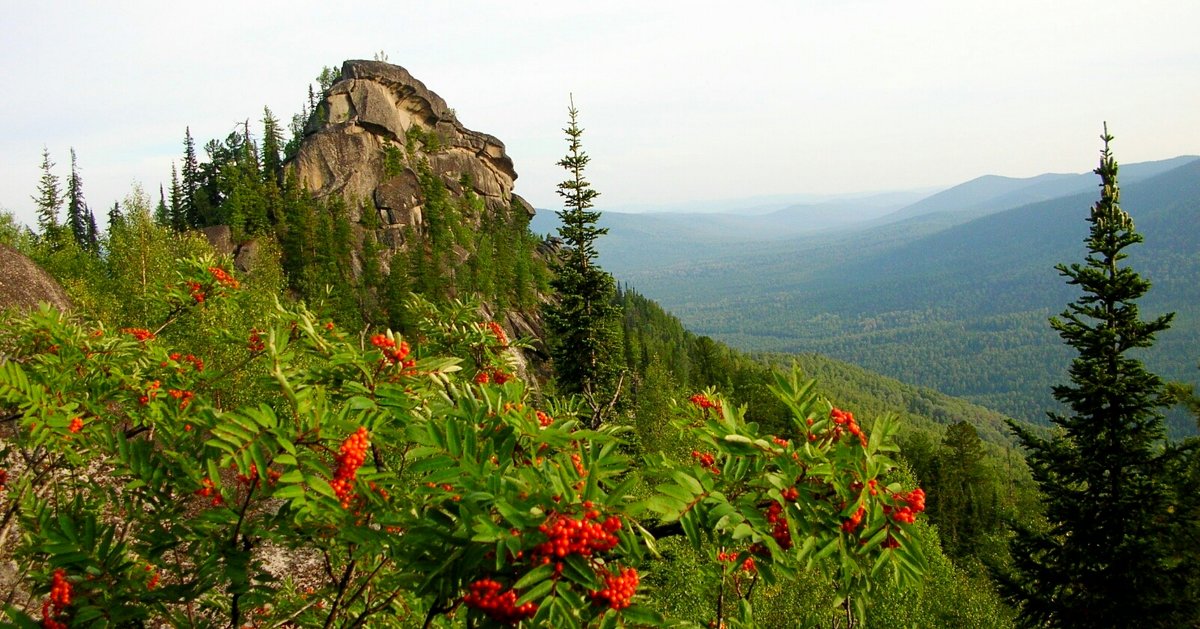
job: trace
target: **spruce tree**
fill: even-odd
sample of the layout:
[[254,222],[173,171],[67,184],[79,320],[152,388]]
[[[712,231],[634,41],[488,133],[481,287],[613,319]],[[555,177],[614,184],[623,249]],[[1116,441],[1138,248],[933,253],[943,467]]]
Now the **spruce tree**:
[[185,230],[187,226],[187,219],[182,199],[183,195],[176,167],[172,162],[171,179],[171,183],[168,204],[168,210],[170,217],[170,223],[173,229],[181,232]]
[[190,132],[190,126],[185,129],[185,153],[182,168],[182,185],[181,206],[185,225],[190,228],[196,228],[201,226],[200,210],[197,204],[197,197],[200,192],[201,175],[194,142]]
[[264,127],[262,153],[262,175],[265,183],[273,182],[277,186],[282,185],[282,163],[280,154],[281,150],[280,131],[279,123],[269,108],[264,107],[264,117],[262,121]]
[[1130,216],[1119,207],[1118,166],[1109,149],[1111,138],[1105,126],[1103,154],[1096,172],[1101,178],[1101,199],[1092,207],[1085,263],[1056,266],[1059,272],[1084,293],[1059,316],[1051,319],[1051,325],[1077,353],[1069,369],[1070,384],[1053,387],[1053,396],[1069,408],[1070,414],[1049,414],[1058,430],[1048,438],[1011,423],[1027,452],[1031,472],[1041,491],[1048,530],[1038,532],[1019,530],[1013,549],[1015,573],[1006,585],[1019,601],[1022,621],[1033,626],[1078,627],[1185,626],[1180,617],[1192,603],[1180,590],[1180,565],[1170,557],[1170,537],[1176,515],[1162,473],[1172,454],[1164,445],[1163,383],[1128,352],[1152,346],[1156,334],[1170,327],[1171,313],[1143,322],[1136,301],[1148,292],[1150,283],[1122,263],[1126,248],[1143,241]]
[[619,311],[615,303],[615,281],[594,262],[597,256],[595,242],[608,231],[596,225],[601,213],[591,209],[598,194],[583,175],[590,158],[582,149],[581,140],[583,129],[578,126],[578,112],[571,99],[569,110],[569,125],[565,130],[569,153],[557,164],[568,171],[570,177],[558,185],[558,193],[564,200],[564,209],[556,213],[563,224],[558,231],[566,247],[551,284],[558,300],[545,309],[545,318],[549,331],[557,385],[563,393],[580,393],[593,409],[592,423],[597,426],[611,411],[619,393],[618,367],[621,348],[618,337]]
[[88,218],[89,212],[83,197],[82,186],[82,181],[79,173],[75,151],[73,147],[69,150],[71,162],[67,190],[67,222],[76,243],[82,248],[90,249],[91,238],[89,234]]
[[41,168],[42,173],[38,188],[38,194],[32,198],[36,204],[38,226],[43,238],[52,239],[56,237],[59,224],[58,217],[63,201],[58,176],[53,173],[54,164],[50,159],[49,151],[44,147]]

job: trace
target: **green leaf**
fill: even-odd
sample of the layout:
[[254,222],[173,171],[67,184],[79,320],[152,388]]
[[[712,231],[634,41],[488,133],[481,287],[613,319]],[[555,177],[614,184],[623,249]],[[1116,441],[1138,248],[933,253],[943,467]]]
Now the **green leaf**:
[[544,580],[525,593],[517,602],[517,606],[533,601],[539,601],[555,587],[555,581],[551,580]]
[[513,589],[524,590],[547,579],[554,574],[554,568],[553,564],[544,564],[535,568],[527,573],[512,585]]

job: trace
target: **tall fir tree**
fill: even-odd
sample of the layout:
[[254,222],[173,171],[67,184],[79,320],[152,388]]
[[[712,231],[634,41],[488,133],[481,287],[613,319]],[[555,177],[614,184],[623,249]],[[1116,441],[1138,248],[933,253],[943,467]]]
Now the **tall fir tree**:
[[558,300],[546,307],[544,314],[550,336],[550,347],[558,386],[563,393],[580,393],[593,410],[592,425],[598,425],[611,413],[620,390],[619,367],[621,356],[621,343],[618,335],[620,322],[619,309],[615,302],[615,283],[612,277],[595,263],[597,253],[594,243],[608,230],[597,225],[601,213],[592,209],[598,193],[583,176],[590,157],[582,150],[581,137],[584,130],[578,126],[578,113],[571,98],[569,109],[569,125],[565,130],[569,153],[557,163],[569,172],[569,178],[558,185],[558,193],[564,200],[564,209],[556,213],[563,224],[558,231],[566,247],[550,285]]
[[283,184],[282,176],[281,143],[279,122],[268,107],[264,107],[263,128],[262,165],[262,175],[265,183],[274,182],[277,187]]
[[172,162],[171,177],[171,182],[168,200],[168,210],[170,217],[170,223],[173,229],[177,231],[184,231],[187,226],[187,218],[185,214],[182,197],[183,195],[176,167]]
[[1112,138],[1104,127],[1102,156],[1096,172],[1101,178],[1101,199],[1092,207],[1085,263],[1056,266],[1059,272],[1084,293],[1050,324],[1077,354],[1069,369],[1070,384],[1053,387],[1054,397],[1071,409],[1069,414],[1049,414],[1058,431],[1046,438],[1015,423],[1010,424],[1027,451],[1031,472],[1041,491],[1048,531],[1019,530],[1012,549],[1016,572],[1006,584],[1020,605],[1021,619],[1030,626],[1073,627],[1191,626],[1194,605],[1182,591],[1181,566],[1170,550],[1176,510],[1162,473],[1173,455],[1164,445],[1163,383],[1128,352],[1152,346],[1156,334],[1170,327],[1172,313],[1143,322],[1136,303],[1151,285],[1123,262],[1126,248],[1143,241],[1130,216],[1119,207],[1118,166],[1108,147]]
[[43,238],[54,239],[57,235],[59,225],[58,217],[62,207],[63,199],[58,176],[53,173],[54,164],[51,160],[48,149],[43,147],[43,160],[40,168],[42,172],[38,188],[38,194],[32,198],[37,207],[37,219],[39,230]]
[[109,209],[108,214],[108,224],[110,235],[114,228],[123,224],[124,218],[122,211],[121,211],[119,202],[114,201],[112,208]]
[[154,216],[156,225],[167,227],[171,227],[171,215],[163,185],[160,182],[160,198],[156,206]]
[[201,174],[194,141],[190,133],[190,127],[186,127],[185,132],[185,152],[182,167],[182,178],[181,203],[182,213],[186,227],[193,228],[201,226],[200,210],[197,203],[197,197],[200,193]]
[[72,146],[70,150],[70,174],[68,180],[66,201],[67,205],[67,222],[74,240],[81,248],[90,249],[93,236],[89,231],[89,211],[83,196],[82,185],[82,180],[79,172],[75,150]]

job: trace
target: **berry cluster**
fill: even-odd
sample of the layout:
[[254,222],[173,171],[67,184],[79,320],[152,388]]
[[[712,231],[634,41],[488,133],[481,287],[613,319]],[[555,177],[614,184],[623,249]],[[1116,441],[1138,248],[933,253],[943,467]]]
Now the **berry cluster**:
[[865,434],[857,423],[852,413],[833,408],[830,415],[833,422],[838,426],[834,431],[834,439],[840,438],[843,430],[858,438],[863,448],[867,446],[867,438]]
[[[170,361],[191,363],[194,367],[195,371],[202,371],[204,367],[204,363],[202,359],[198,358],[191,354],[184,356],[177,352],[173,352],[168,357]],[[164,360],[161,364],[162,367],[168,367],[170,363]],[[177,373],[183,373],[183,369],[181,366],[176,368]]]
[[209,267],[208,271],[214,278],[217,282],[229,288],[238,289],[240,285],[239,281],[231,276],[225,271],[218,267]]
[[703,410],[715,409],[718,414],[721,414],[721,409],[719,403],[709,398],[702,393],[697,393],[689,398],[689,402]]
[[639,582],[639,576],[635,568],[624,568],[616,575],[607,572],[603,575],[605,588],[588,593],[595,603],[606,605],[612,609],[617,610],[629,607]]
[[[724,563],[733,563],[737,561],[739,553],[735,551],[720,551],[717,556],[717,561]],[[753,557],[747,557],[741,564],[741,569],[746,572],[753,572],[757,568]]]
[[150,576],[147,582],[147,590],[152,590],[156,588],[160,580],[160,576],[153,566],[148,563],[145,567],[146,572],[150,573]]
[[498,323],[491,321],[486,323],[486,325],[501,347],[507,347],[509,343],[507,336],[503,328]]
[[410,353],[410,347],[407,342],[402,341],[398,344],[392,339],[383,334],[375,334],[371,340],[372,344],[383,352],[385,361],[392,365],[399,365],[405,368],[409,368],[415,365],[415,360],[408,357]]
[[799,491],[796,487],[792,486],[784,489],[781,492],[781,497],[790,502],[794,502],[798,500],[799,496]]
[[720,474],[720,469],[716,466],[714,454],[709,453],[702,453],[694,449],[691,453],[691,457],[703,467],[713,474]]
[[894,506],[885,505],[883,509],[895,522],[900,523],[911,524],[915,522],[916,514],[924,511],[925,507],[925,492],[919,487],[905,494],[900,494],[896,496],[899,500],[901,504]]
[[503,385],[514,377],[513,376],[499,369],[494,369],[490,371],[482,370],[477,373],[474,380],[477,384],[483,384],[494,383],[498,385]]
[[144,342],[155,338],[155,334],[147,329],[143,328],[124,328],[122,331],[131,335],[139,342]]
[[194,396],[194,392],[186,390],[170,389],[167,394],[173,398],[179,400],[179,406],[180,410],[187,408]]
[[783,512],[783,507],[778,501],[772,501],[765,514],[767,521],[773,525],[772,536],[783,550],[787,550],[791,548],[793,543],[788,522],[786,516]]
[[548,539],[532,549],[533,554],[541,557],[543,564],[549,563],[552,558],[561,559],[574,553],[588,558],[597,552],[604,552],[615,548],[619,541],[615,534],[624,525],[619,516],[610,516],[602,522],[598,521],[600,515],[598,511],[590,509],[581,517],[577,519],[565,514],[551,513],[545,522],[539,526],[539,531]]
[[219,506],[223,504],[223,496],[216,488],[214,482],[208,478],[202,479],[202,487],[194,492],[195,495],[211,498],[211,505],[215,507]]
[[42,609],[43,625],[44,629],[67,629],[67,624],[54,619],[54,615],[60,615],[72,602],[72,585],[66,578],[65,570],[59,568],[53,573],[49,599],[43,602]]
[[146,394],[139,397],[139,403],[144,406],[149,404],[149,402],[157,397],[161,384],[158,380],[150,382]]
[[843,521],[841,528],[845,533],[852,533],[860,527],[865,514],[865,508],[860,505],[853,515],[849,518]]
[[199,304],[205,302],[205,294],[202,286],[199,282],[193,281],[188,281],[187,284],[189,291],[195,303]]
[[0,469],[0,491],[6,490],[7,478],[7,470],[3,469]]
[[341,445],[337,461],[338,465],[334,478],[330,484],[334,490],[343,508],[348,508],[353,497],[353,491],[357,470],[365,461],[367,449],[369,448],[369,436],[366,427],[361,427],[346,439]]
[[83,419],[80,417],[76,417],[71,420],[68,430],[72,433],[79,433],[82,429],[84,425]]
[[536,412],[536,417],[540,426],[543,427],[548,427],[553,424],[554,420],[550,415],[540,410]]
[[470,592],[464,597],[463,602],[469,607],[479,610],[496,622],[502,624],[516,624],[535,615],[537,608],[537,604],[532,602],[517,606],[518,595],[513,589],[504,590],[500,583],[492,579],[485,578],[471,583],[469,587]]
[[259,332],[257,329],[251,328],[247,344],[248,350],[252,353],[257,353],[265,350],[265,343],[261,337]]

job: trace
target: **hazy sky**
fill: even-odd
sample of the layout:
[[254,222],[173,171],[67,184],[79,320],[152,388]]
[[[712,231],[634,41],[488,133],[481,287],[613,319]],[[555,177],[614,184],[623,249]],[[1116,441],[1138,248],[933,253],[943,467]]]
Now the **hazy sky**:
[[199,144],[226,135],[243,119],[260,120],[264,104],[285,120],[298,110],[321,67],[384,52],[445,99],[466,126],[504,140],[520,174],[516,190],[539,207],[556,206],[568,93],[575,93],[600,209],[789,193],[835,193],[921,188],[955,183],[988,173],[1016,176],[1088,170],[1096,160],[1101,121],[1109,121],[1119,161],[1134,162],[1200,152],[1200,3],[1193,0],[1001,0],[793,0],[785,2],[587,2],[578,1],[422,2],[24,2],[8,0],[0,24],[0,74],[7,93],[0,118],[0,206],[30,222],[43,144],[49,148],[65,180],[72,145],[77,150],[86,198],[99,215],[137,181],[155,195],[182,151],[183,128],[189,125]]

